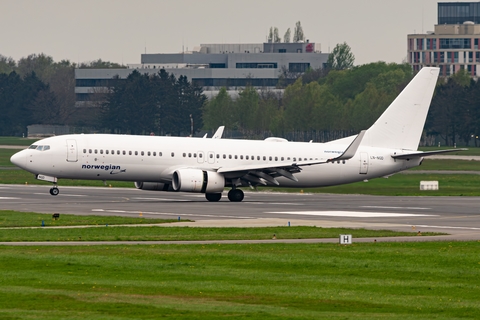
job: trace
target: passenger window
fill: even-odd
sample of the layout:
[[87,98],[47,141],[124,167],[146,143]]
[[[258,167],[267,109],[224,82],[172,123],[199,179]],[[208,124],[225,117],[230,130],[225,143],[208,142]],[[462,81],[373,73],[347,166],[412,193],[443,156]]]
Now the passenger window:
[[240,155],[240,159],[244,160],[243,159],[243,155]]
[[130,154],[128,155],[132,155],[132,151],[127,152]]
[[203,158],[203,154],[201,152],[199,155],[199,158]]
[[210,153],[209,158],[213,158],[213,154],[211,154]]
[[138,155],[138,151],[135,151],[135,155],[137,156]]
[[156,156],[156,152],[153,152],[153,156]]
[[236,155],[233,157],[236,159],[238,159],[238,156]]
[[172,152],[171,155],[171,157],[174,157],[174,152]]
[[186,153],[183,153],[183,157],[186,157]]
[[109,150],[106,150],[105,153],[108,154],[109,154]]
[[97,148],[96,150],[95,148],[94,153],[97,154],[98,152]]
[[103,149],[100,149],[100,154],[103,154]]
[[159,152],[159,156],[161,157],[162,156],[162,152]]
[[147,153],[147,156],[151,156],[151,152],[149,150]]
[[86,149],[83,149],[83,153],[86,153]]
[[246,159],[247,160],[249,160],[249,156],[247,154]]
[[193,153],[193,157],[196,158],[197,156],[197,154],[195,153]]
[[216,158],[219,159],[220,157],[219,153],[218,155],[217,153]]
[[120,155],[120,150],[117,150],[117,155]]
[[269,156],[269,161],[272,161],[272,156]]
[[278,161],[278,157],[275,157],[275,161]]
[[126,151],[124,149],[122,153],[124,154],[122,155],[126,155]]
[[223,154],[223,159],[226,159],[226,154]]
[[266,156],[263,156],[263,160],[266,161]]
[[190,153],[188,153],[188,157],[191,158],[192,154]]
[[229,155],[229,159],[232,159],[232,155]]
[[284,157],[281,157],[281,161],[284,161]]
[[115,150],[111,150],[111,154],[114,155],[115,154]]
[[141,151],[141,156],[144,156],[144,151]]

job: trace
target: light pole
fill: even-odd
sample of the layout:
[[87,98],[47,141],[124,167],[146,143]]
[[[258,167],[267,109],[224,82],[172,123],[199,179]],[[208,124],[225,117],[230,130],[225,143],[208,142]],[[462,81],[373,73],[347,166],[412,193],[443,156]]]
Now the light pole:
[[192,114],[190,114],[191,129],[191,135],[189,136],[193,137],[193,130],[194,124]]

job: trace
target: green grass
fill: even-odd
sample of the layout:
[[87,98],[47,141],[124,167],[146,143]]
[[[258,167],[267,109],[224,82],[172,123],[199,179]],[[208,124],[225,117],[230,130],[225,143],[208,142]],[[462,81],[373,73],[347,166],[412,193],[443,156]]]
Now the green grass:
[[19,149],[1,149],[0,147],[0,166],[9,166],[14,167],[14,166],[10,161],[10,157],[15,153],[19,151]]
[[478,255],[480,242],[406,243],[380,243],[376,242],[341,246],[336,244],[186,245],[43,247],[2,247],[0,257],[0,319],[155,319],[167,317],[177,319],[433,319],[476,319],[480,313],[480,260]]
[[[370,180],[367,182],[360,182],[344,185],[329,187],[305,189],[299,191],[301,192],[324,193],[347,194],[382,195],[395,196],[480,196],[480,175],[457,174],[459,175],[441,174],[397,174],[388,178],[379,178]],[[419,185],[422,180],[431,181],[439,181],[439,190],[431,191],[419,191]],[[282,188],[272,189],[265,187],[263,188],[257,188],[261,191],[274,191],[299,192],[298,189],[292,189]]]
[[39,140],[39,139],[20,138],[18,137],[0,137],[0,145],[15,145],[28,146]]
[[[175,241],[184,240],[193,241],[216,240],[270,240],[275,233],[276,239],[304,239],[337,238],[341,234],[351,234],[353,238],[403,236],[415,236],[417,232],[400,232],[385,230],[350,229],[340,228],[294,227],[235,228],[209,228],[187,227],[160,227],[156,226],[134,227],[104,227],[86,228],[55,228],[1,229],[0,236],[0,242],[25,241],[146,241]],[[442,233],[423,233],[423,236],[439,235]],[[47,226],[52,225],[46,221]],[[40,227],[40,223],[36,225]]]
[[114,216],[77,215],[67,214],[60,213],[60,218],[56,220],[52,218],[52,214],[45,214],[29,212],[23,212],[8,210],[0,210],[0,228],[17,227],[28,227],[41,226],[42,221],[44,221],[45,226],[74,226],[97,225],[114,225],[137,224],[150,224],[175,222],[178,220],[172,219],[153,219],[137,218]]
[[408,170],[414,171],[423,170],[438,170],[443,171],[441,170],[462,171],[480,171],[480,161],[470,160],[458,160],[444,159],[446,160],[440,159],[430,159],[426,158],[420,166]]

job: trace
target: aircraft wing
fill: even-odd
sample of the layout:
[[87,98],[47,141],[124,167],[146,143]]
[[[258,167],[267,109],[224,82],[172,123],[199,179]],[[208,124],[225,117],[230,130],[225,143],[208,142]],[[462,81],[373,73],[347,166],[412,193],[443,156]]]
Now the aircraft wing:
[[441,154],[454,152],[461,151],[465,151],[469,149],[463,148],[456,148],[458,149],[453,149],[439,150],[423,152],[417,152],[406,154],[392,155],[392,158],[397,159],[409,159],[423,157]]
[[340,156],[334,158],[322,160],[316,160],[292,162],[287,162],[260,164],[245,165],[241,166],[220,168],[216,172],[226,174],[230,173],[238,175],[242,179],[247,181],[255,185],[261,184],[266,185],[266,181],[276,185],[280,184],[275,178],[280,177],[284,177],[296,182],[299,180],[293,174],[300,172],[302,166],[306,166],[322,164],[337,161],[350,159],[354,156],[366,131],[361,131],[355,139]]

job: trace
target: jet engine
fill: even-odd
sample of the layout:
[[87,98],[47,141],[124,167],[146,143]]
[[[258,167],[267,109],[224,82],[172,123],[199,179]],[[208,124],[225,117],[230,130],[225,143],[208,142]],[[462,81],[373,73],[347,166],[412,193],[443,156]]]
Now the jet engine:
[[161,191],[175,191],[171,188],[173,187],[169,184],[153,182],[135,182],[135,187],[138,189],[144,190]]
[[221,193],[225,186],[225,180],[223,175],[216,172],[209,171],[205,171],[198,169],[179,169],[181,170],[176,170],[173,174],[172,184],[173,190],[178,191],[188,192],[207,193]]

